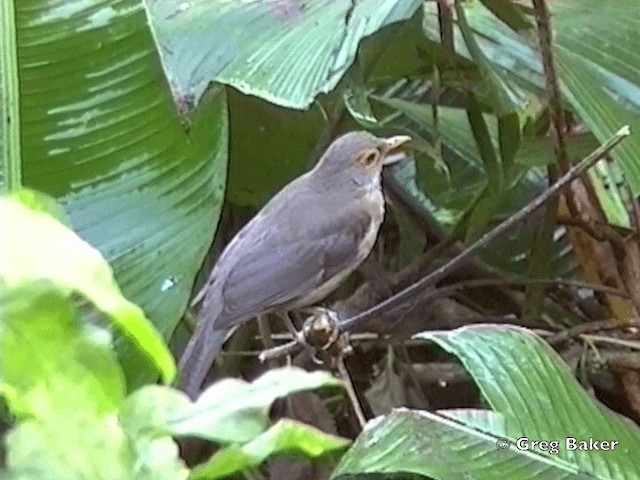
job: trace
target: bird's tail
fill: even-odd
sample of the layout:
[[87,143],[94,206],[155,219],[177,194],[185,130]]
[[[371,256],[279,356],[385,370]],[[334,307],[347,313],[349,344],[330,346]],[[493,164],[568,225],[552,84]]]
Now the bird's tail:
[[214,329],[213,324],[213,318],[210,317],[206,318],[202,318],[198,324],[187,346],[180,359],[179,364],[180,377],[179,388],[184,392],[192,399],[196,398],[200,392],[202,384],[215,358],[220,352],[225,341],[230,333],[230,329],[218,330]]

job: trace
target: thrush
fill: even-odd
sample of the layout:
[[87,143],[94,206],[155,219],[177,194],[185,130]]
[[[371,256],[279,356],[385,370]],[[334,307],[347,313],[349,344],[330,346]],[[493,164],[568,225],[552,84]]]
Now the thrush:
[[399,148],[411,139],[402,135],[382,139],[363,131],[346,133],[331,144],[312,170],[292,181],[271,199],[254,218],[249,221],[230,242],[219,258],[202,290],[195,298],[195,302],[201,301],[197,326],[180,360],[180,388],[193,398],[199,391],[206,374],[232,329],[262,313],[291,311],[312,305],[324,298],[352,273],[371,252],[384,216],[385,204],[381,186],[382,168],[405,157]]

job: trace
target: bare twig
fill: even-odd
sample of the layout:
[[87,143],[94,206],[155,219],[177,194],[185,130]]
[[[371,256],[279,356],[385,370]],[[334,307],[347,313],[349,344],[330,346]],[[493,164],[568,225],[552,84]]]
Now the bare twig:
[[549,112],[552,128],[552,135],[555,155],[557,163],[563,173],[569,170],[570,164],[568,157],[566,143],[566,122],[565,113],[562,104],[561,94],[553,56],[552,41],[552,32],[550,22],[549,10],[545,0],[533,0],[537,23],[539,40],[545,79],[546,93],[548,97],[549,107]]
[[258,356],[259,360],[263,362],[292,354],[293,353],[302,348],[302,344],[298,340],[294,340],[286,343],[286,344],[276,346],[272,348],[262,351]]
[[607,320],[601,320],[578,325],[561,331],[548,338],[548,343],[554,345],[561,343],[569,339],[601,331],[614,330],[621,330],[632,327],[640,328],[640,321],[631,319],[625,323],[621,323],[616,319],[609,319]]
[[340,357],[337,362],[337,368],[345,384],[346,389],[361,428],[362,428],[366,425],[367,421],[356,393],[352,380],[345,363],[344,358]]
[[437,288],[421,297],[421,303],[429,300],[433,300],[450,296],[457,291],[468,288],[473,288],[493,286],[520,287],[531,285],[568,286],[574,288],[582,288],[614,295],[625,298],[630,297],[626,292],[607,286],[578,281],[561,279],[473,279]]

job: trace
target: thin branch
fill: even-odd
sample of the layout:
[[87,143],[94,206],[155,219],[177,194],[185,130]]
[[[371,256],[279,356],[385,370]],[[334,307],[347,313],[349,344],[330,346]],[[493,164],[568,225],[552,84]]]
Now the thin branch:
[[548,189],[522,208],[514,215],[502,222],[493,229],[486,233],[470,246],[442,266],[393,296],[373,307],[359,314],[340,322],[339,327],[341,331],[346,331],[402,304],[421,291],[439,281],[451,273],[482,248],[496,239],[512,228],[526,219],[535,211],[551,199],[558,195],[564,187],[581,175],[597,161],[604,156],[627,136],[631,134],[629,127],[625,126],[613,135],[610,139],[572,168]]
[[632,327],[636,327],[640,326],[640,322],[635,319],[629,319],[629,321],[622,323],[616,319],[609,319],[607,320],[601,320],[578,325],[561,331],[551,336],[547,339],[548,343],[553,346],[573,338],[602,331],[615,330],[620,330]]
[[281,345],[279,345],[269,349],[263,351],[259,353],[258,357],[261,362],[265,362],[271,360],[281,357],[293,354],[295,352],[302,349],[302,343],[298,340],[294,340]]
[[359,422],[361,428],[363,429],[366,425],[367,421],[360,403],[360,401],[357,396],[353,382],[347,368],[343,356],[337,359],[337,367],[345,385],[349,397]]
[[557,279],[475,279],[465,281],[435,289],[421,297],[421,303],[428,300],[434,300],[439,298],[448,297],[457,291],[468,288],[473,288],[493,286],[520,287],[531,285],[566,286],[574,288],[582,288],[604,293],[615,295],[624,298],[630,297],[626,292],[607,286],[572,280]]
[[552,128],[552,135],[555,155],[558,165],[563,173],[569,170],[570,164],[568,157],[566,143],[566,122],[565,113],[562,104],[562,98],[553,55],[552,42],[553,42],[549,11],[545,0],[533,0],[534,9],[537,22],[539,40],[545,79],[546,92],[548,96],[549,108],[549,112]]

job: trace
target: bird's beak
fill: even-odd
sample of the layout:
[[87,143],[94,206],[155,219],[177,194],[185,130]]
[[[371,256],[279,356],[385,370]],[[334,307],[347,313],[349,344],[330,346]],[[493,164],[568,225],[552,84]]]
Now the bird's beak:
[[400,147],[413,139],[409,136],[405,135],[398,135],[396,136],[389,137],[383,140],[383,145],[381,149],[383,156],[383,165],[391,165],[407,157],[406,154]]

